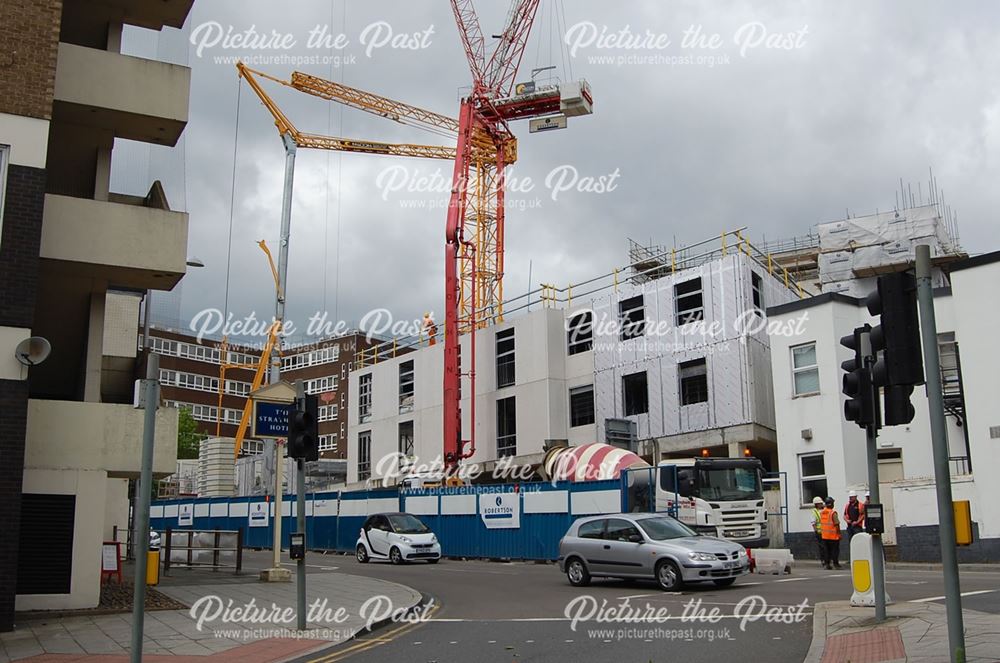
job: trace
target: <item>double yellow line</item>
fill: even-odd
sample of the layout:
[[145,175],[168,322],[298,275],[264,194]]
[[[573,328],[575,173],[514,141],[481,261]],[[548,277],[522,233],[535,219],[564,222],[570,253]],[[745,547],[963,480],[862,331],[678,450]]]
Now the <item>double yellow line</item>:
[[422,621],[399,626],[379,636],[359,641],[355,644],[322,657],[312,659],[307,663],[335,663],[346,659],[352,656],[391,642],[423,625],[440,607],[435,604],[426,614]]

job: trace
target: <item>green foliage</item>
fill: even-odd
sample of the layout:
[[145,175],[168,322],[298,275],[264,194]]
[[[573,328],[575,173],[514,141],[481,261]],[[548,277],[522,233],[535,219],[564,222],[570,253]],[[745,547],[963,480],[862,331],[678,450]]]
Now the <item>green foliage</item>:
[[206,435],[197,430],[197,423],[193,416],[190,408],[184,407],[179,409],[178,422],[178,434],[177,459],[197,459],[199,455],[199,450],[200,442],[206,438]]

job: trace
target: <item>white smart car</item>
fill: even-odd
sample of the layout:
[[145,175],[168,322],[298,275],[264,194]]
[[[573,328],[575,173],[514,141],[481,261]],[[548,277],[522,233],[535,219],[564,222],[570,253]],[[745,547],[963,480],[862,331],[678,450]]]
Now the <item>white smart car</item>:
[[408,561],[425,560],[430,563],[437,563],[441,557],[441,548],[436,536],[416,517],[407,513],[383,513],[370,515],[362,526],[356,546],[356,558],[361,563],[366,563],[370,560],[389,560],[395,564],[402,564]]

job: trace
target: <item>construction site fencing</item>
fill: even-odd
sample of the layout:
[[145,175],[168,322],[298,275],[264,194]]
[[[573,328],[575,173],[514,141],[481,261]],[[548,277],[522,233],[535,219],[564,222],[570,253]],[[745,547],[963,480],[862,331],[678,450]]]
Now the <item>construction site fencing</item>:
[[[558,556],[558,543],[572,522],[579,516],[619,512],[623,509],[620,480],[580,483],[563,482],[457,486],[413,489],[377,488],[364,490],[315,493],[306,496],[306,531],[308,549],[353,553],[363,522],[370,514],[403,511],[416,515],[438,536],[444,556],[496,559],[555,560]],[[158,500],[151,507],[151,527],[163,531],[170,530],[173,537],[182,532],[220,529],[241,530],[242,544],[249,548],[270,548],[273,535],[274,502],[260,496],[247,497]],[[282,546],[288,546],[290,534],[295,531],[295,495],[284,495],[282,512]]]

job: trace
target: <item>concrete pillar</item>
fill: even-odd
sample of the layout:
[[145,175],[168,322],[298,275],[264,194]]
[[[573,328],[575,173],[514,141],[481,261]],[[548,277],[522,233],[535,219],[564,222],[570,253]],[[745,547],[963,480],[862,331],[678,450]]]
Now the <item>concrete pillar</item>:
[[111,173],[111,166],[113,142],[112,137],[112,145],[98,145],[95,168],[94,193],[93,191],[94,200],[103,201],[108,201],[109,197]]
[[121,53],[123,25],[121,22],[112,22],[109,23],[107,41],[107,51],[115,53]]
[[747,447],[746,443],[740,442],[727,442],[728,452],[728,458],[742,458]]
[[102,288],[91,293],[86,352],[84,359],[84,387],[83,400],[87,402],[101,402],[101,385],[106,291]]

